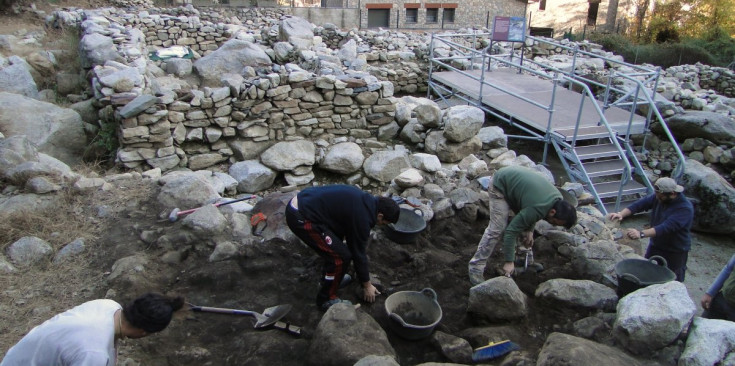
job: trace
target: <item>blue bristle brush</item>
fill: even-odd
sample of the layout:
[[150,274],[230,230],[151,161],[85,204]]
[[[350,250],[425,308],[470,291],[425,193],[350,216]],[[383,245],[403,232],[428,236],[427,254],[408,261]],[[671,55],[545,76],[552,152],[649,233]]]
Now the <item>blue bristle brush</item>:
[[490,342],[488,345],[475,349],[472,356],[472,360],[475,362],[480,362],[490,360],[507,354],[513,351],[520,349],[520,346],[508,340],[505,340],[497,342]]

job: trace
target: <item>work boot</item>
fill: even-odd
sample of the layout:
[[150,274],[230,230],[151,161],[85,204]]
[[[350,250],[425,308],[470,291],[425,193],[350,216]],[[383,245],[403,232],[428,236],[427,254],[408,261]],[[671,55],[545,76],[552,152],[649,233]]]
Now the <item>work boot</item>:
[[335,298],[324,303],[319,306],[321,311],[325,311],[325,312],[332,306],[339,303],[343,303],[348,305],[352,305],[352,303],[348,300],[344,300],[337,298]]

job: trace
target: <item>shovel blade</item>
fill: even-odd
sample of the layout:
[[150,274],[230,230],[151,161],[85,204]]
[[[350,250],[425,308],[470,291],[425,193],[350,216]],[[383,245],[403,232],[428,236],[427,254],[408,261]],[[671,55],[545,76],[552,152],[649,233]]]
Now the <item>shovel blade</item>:
[[254,328],[261,328],[269,326],[275,323],[285,316],[293,307],[289,304],[284,304],[271,307],[264,310],[262,314],[256,313],[256,323]]

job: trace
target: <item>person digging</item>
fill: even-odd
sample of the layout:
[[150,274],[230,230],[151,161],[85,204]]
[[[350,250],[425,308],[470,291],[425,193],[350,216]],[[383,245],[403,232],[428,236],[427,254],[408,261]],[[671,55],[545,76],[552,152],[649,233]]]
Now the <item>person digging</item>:
[[325,312],[332,305],[342,302],[352,304],[348,301],[340,299],[337,295],[337,290],[351,280],[345,272],[350,262],[354,262],[355,271],[363,289],[363,300],[373,303],[380,292],[370,281],[368,260],[366,250],[370,232],[374,226],[398,222],[400,209],[397,203],[390,198],[374,196],[355,187],[346,185],[333,185],[304,189],[288,202],[286,209],[286,221],[291,231],[318,254],[323,258],[321,286],[316,297],[316,306]]
[[[562,226],[568,229],[574,226],[577,221],[576,207],[568,201],[577,201],[567,192],[558,189],[536,170],[519,166],[512,166],[499,169],[492,177],[488,190],[489,196],[489,222],[478,245],[476,252],[469,263],[468,268],[470,282],[474,286],[484,281],[484,271],[488,260],[498,242],[502,239],[504,255],[503,274],[509,277],[514,273],[515,267],[516,241],[519,240],[527,252],[533,246],[533,230],[537,221],[543,219],[553,225]],[[511,210],[517,214],[508,222]]]

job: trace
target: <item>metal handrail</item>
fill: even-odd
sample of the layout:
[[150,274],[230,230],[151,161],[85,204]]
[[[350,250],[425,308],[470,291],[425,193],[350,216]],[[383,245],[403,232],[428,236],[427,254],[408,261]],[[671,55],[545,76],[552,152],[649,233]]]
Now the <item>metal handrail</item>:
[[[480,83],[480,93],[477,100],[470,101],[464,97],[460,97],[469,103],[482,105],[482,90],[485,85],[499,91],[547,111],[549,116],[545,135],[531,133],[546,142],[544,153],[544,162],[547,154],[548,142],[552,142],[552,136],[556,135],[551,129],[551,124],[555,101],[556,87],[560,81],[568,82],[570,87],[575,84],[582,92],[582,97],[575,124],[574,133],[570,144],[562,138],[554,138],[554,145],[558,143],[572,151],[575,164],[584,176],[589,176],[573,150],[577,140],[583,107],[587,97],[593,101],[592,105],[599,117],[598,125],[602,126],[606,129],[611,142],[623,163],[620,183],[615,206],[619,206],[625,185],[632,179],[632,168],[626,152],[621,146],[616,133],[609,124],[601,108],[587,83],[605,87],[606,91],[605,100],[611,89],[622,94],[626,94],[625,90],[610,88],[611,76],[606,85],[581,77],[576,76],[573,68],[570,76],[562,70],[532,62],[532,64],[541,67],[541,71],[520,64],[505,60],[508,55],[490,55],[485,47],[481,52],[475,49],[440,37],[434,38],[432,34],[432,46],[435,40],[449,45],[449,52],[455,54],[451,56],[433,58],[434,47],[431,48],[431,71],[437,65],[456,72]],[[490,67],[491,62],[515,68],[546,79],[552,79],[554,86],[554,90],[550,104],[546,105],[508,90],[501,89],[485,80],[485,59]],[[448,64],[447,61],[462,59],[470,61],[470,69],[475,70],[473,61],[481,57],[483,61],[482,73],[478,76]],[[589,178],[584,178],[597,202],[602,206],[601,200]],[[634,73],[637,77],[652,75],[646,82],[658,77],[647,70],[643,73]],[[586,54],[605,59],[601,56],[592,54],[575,48],[575,52]],[[557,72],[553,79],[544,71],[553,70]],[[642,86],[640,80],[629,78]],[[439,88],[433,84],[431,88]],[[638,71],[643,68],[635,67]],[[629,125],[633,122],[631,117]]]
[[[649,112],[653,112],[673,147],[679,160],[676,167],[672,173],[672,178],[677,179],[683,175],[685,166],[686,159],[684,156],[671,132],[657,108],[654,101],[650,95],[646,92],[644,87],[639,80],[631,78],[624,74],[618,75],[634,82],[643,90],[643,94],[649,106]],[[647,124],[646,130],[648,131],[649,129]],[[636,100],[638,97],[636,94]]]

